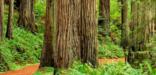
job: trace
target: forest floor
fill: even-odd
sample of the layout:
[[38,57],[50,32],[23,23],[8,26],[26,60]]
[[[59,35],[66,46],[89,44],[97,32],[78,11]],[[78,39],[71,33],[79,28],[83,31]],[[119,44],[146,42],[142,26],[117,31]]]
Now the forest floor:
[[[28,66],[22,69],[17,70],[13,71],[9,71],[1,74],[0,75],[32,75],[38,70],[39,66],[39,64],[35,64],[35,65]],[[106,59],[100,58],[102,59],[98,59],[99,64],[105,64],[114,63],[121,62],[125,62],[125,58],[116,58],[110,59]]]

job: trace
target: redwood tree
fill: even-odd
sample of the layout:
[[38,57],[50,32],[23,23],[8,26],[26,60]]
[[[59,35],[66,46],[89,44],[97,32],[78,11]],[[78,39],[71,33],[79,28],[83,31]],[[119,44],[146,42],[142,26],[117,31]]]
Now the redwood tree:
[[[131,7],[132,11],[131,10],[132,14],[131,12],[132,16],[132,23],[133,25],[131,27],[132,35],[131,33],[132,38],[131,36],[132,39],[129,41],[131,41],[130,43],[128,55],[128,61],[132,66],[136,67],[145,60],[148,59],[148,60],[152,58],[150,57],[154,55],[151,55],[154,53],[147,50],[147,45],[146,45],[148,41],[149,37],[149,30],[148,32],[149,27],[148,29],[149,23],[149,14],[146,14],[150,11],[149,10],[150,5],[149,4],[150,0],[133,0],[131,5],[132,9]],[[140,2],[137,2],[138,1]]]
[[72,63],[73,57],[75,57],[76,56],[81,58],[83,62],[90,63],[94,66],[96,65],[97,41],[97,27],[96,0],[91,1],[89,0],[84,1],[80,0],[47,0],[46,20],[45,31],[44,50],[43,48],[41,62],[41,67],[46,66],[52,66],[56,68],[68,68],[71,63]]
[[81,26],[80,30],[81,29],[80,33],[81,33],[80,37],[81,49],[81,58],[83,62],[91,63],[94,66],[96,66],[97,62],[97,21],[96,6],[96,0],[81,0],[81,13],[82,11],[81,19],[82,23],[81,21]]
[[121,14],[122,25],[121,28],[121,45],[125,50],[128,46],[128,32],[129,28],[128,21],[128,0],[121,0],[122,7]]
[[54,18],[56,18],[55,14],[57,14],[53,11],[56,11],[55,7],[56,1],[54,0],[46,0],[47,5],[46,8],[46,15],[45,26],[44,41],[44,47],[42,51],[42,54],[40,62],[40,67],[50,66],[54,66],[54,55],[53,57],[54,53],[53,52],[55,48],[55,41],[56,35],[55,37],[56,32],[55,34],[56,30],[56,24],[55,26],[56,21],[55,23],[56,19]]
[[[121,6],[122,4],[121,11],[121,24],[122,22],[121,29],[121,45],[123,49],[124,53],[125,57],[126,56],[126,52],[128,48],[129,43],[128,36],[129,38],[129,33],[128,29],[129,31],[128,17],[128,0],[121,0]],[[127,58],[124,59],[127,60]]]
[[110,27],[110,0],[100,0],[100,15],[103,21],[102,22],[102,26],[103,32],[102,32],[105,36],[108,35],[109,35],[110,29],[109,31]]
[[[78,35],[78,26],[80,23],[80,17],[81,19],[80,12],[80,0],[60,0],[47,0],[46,17],[45,31],[44,42],[44,48],[42,52],[41,63],[40,67],[48,66],[52,66],[56,68],[64,67],[65,69],[71,63],[72,59],[76,57],[80,57],[80,43]],[[65,8],[62,8],[63,7]],[[78,16],[75,16],[76,15]]]
[[65,68],[69,67],[70,63],[71,65],[71,60],[73,55],[71,54],[73,54],[72,41],[73,36],[72,35],[72,18],[73,20],[72,15],[73,15],[71,7],[72,7],[72,2],[74,1],[70,0],[58,0],[56,2],[58,10],[57,8],[56,12],[57,12],[56,18],[57,16],[56,23],[56,29],[57,27],[56,34],[56,47],[54,53],[54,63],[55,68]]
[[18,26],[23,27],[29,30],[34,33],[37,31],[37,27],[35,23],[34,8],[33,10],[34,6],[34,0],[20,0],[20,8],[19,13]]
[[13,21],[13,16],[14,4],[14,0],[10,0],[9,3],[9,9],[8,20],[7,29],[6,36],[8,39],[12,39],[13,37],[12,33]]
[[3,34],[3,12],[4,0],[0,0],[0,40],[2,40]]

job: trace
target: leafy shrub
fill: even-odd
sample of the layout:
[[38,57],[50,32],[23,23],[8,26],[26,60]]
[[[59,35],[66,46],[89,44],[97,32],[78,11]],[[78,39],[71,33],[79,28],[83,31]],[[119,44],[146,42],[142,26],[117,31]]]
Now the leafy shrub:
[[36,18],[38,18],[44,15],[45,14],[46,4],[45,0],[37,0],[35,4],[35,9],[34,7],[35,13]]
[[123,48],[121,48],[117,45],[114,44],[110,42],[105,44],[100,44],[99,46],[98,57],[102,58],[106,57],[107,58],[111,58],[124,57],[124,53],[122,49]]
[[[132,68],[129,64],[119,63],[115,63],[111,64],[101,65],[96,68],[92,68],[90,65],[86,64],[82,64],[79,62],[75,62],[72,67],[67,70],[62,71],[63,75],[154,75],[156,74],[156,70],[152,68],[151,67],[149,63],[148,66],[150,68],[146,69],[146,73],[143,68],[136,69]],[[147,64],[146,62],[145,65]]]
[[53,68],[49,67],[44,67],[46,68],[43,68],[34,73],[34,75],[52,75],[53,73]]

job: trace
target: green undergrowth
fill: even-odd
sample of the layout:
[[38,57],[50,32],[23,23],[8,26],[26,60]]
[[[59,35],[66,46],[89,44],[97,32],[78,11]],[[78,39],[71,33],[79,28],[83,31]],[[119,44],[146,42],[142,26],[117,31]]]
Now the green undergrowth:
[[101,58],[119,58],[124,57],[124,53],[122,48],[118,45],[112,42],[111,41],[110,37],[106,37],[103,42],[102,40],[101,42],[101,39],[100,38],[103,38],[101,37],[99,38],[99,44],[98,48],[99,46],[98,51],[98,57]]
[[[136,69],[132,68],[127,62],[127,64],[119,62],[120,63],[116,63],[101,65],[95,68],[93,68],[88,64],[83,64],[79,62],[75,62],[69,69],[61,69],[60,72],[61,75],[155,75],[156,73],[156,69],[152,68],[150,64],[146,62],[144,64],[140,64],[140,68]],[[39,70],[33,75],[51,75],[53,74],[53,70],[55,69],[52,68],[45,68],[41,70]]]
[[38,63],[39,61],[40,56],[43,42],[42,43],[43,38],[43,34],[39,33],[35,35],[30,32],[27,31],[21,28],[15,27],[13,32],[14,36],[15,37],[11,40],[9,40],[5,38],[0,44],[0,52],[1,56],[0,58],[2,58],[2,62],[0,64],[0,71],[12,70],[20,68],[25,65],[28,64]]
[[100,58],[119,58],[124,57],[124,52],[121,50],[123,49],[118,46],[111,43],[106,44],[108,45],[104,44],[105,45],[99,45],[99,49],[98,56]]
[[[3,39],[0,43],[0,72],[2,72],[10,70],[14,70],[23,68],[23,67],[31,64],[38,63],[41,55],[41,51],[43,47],[43,33],[44,29],[43,24],[40,17],[44,15],[45,6],[43,7],[40,6],[45,5],[45,2],[41,0],[39,0],[35,5],[35,10],[36,24],[38,27],[38,32],[36,34],[32,34],[32,33],[23,28],[21,28],[17,27],[18,16],[18,12],[16,9],[14,13],[13,30],[13,39],[9,40],[6,38],[5,37],[6,29],[7,25],[8,13],[8,5],[5,5],[4,16],[3,23],[4,21],[4,26]],[[41,7],[40,9],[37,7]]]
[[154,75],[156,74],[156,70],[153,69],[153,67],[152,69],[150,65],[145,63],[147,66],[146,72],[145,72],[143,67],[142,69],[142,65],[139,69],[135,69],[133,68],[128,64],[121,63],[119,62],[120,63],[115,63],[111,64],[101,65],[97,68],[93,68],[87,64],[84,64],[76,63],[72,66],[74,67],[68,68],[70,69],[63,72],[64,74],[65,75]]
[[33,75],[52,75],[53,73],[53,71],[54,69],[50,67],[46,67],[44,68],[43,68],[34,73]]

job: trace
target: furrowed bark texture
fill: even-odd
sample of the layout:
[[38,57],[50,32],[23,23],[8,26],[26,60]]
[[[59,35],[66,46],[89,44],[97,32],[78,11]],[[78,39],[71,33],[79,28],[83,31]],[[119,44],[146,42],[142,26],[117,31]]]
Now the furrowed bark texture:
[[40,67],[48,66],[52,66],[56,68],[62,68],[60,67],[67,68],[70,63],[72,63],[72,60],[76,58],[80,58],[80,44],[78,32],[78,27],[81,23],[80,19],[81,17],[80,8],[81,6],[79,5],[81,1],[82,0],[65,0],[67,1],[61,0],[47,0],[46,20],[45,31],[44,48],[42,52],[41,64]]
[[96,63],[97,59],[96,57],[97,55],[97,22],[96,7],[96,0],[81,0],[81,13],[82,11],[81,16],[81,23],[82,21],[81,28],[80,27],[81,31],[80,33],[81,33],[80,39],[81,37],[80,42],[81,40],[81,57],[82,61],[86,63],[90,63],[94,66],[96,66],[97,62]]
[[20,2],[20,6],[19,15],[18,26],[23,27],[29,30],[34,33],[37,32],[37,27],[35,23],[35,19],[33,7],[34,7],[34,0],[21,0]]
[[57,8],[59,8],[55,11],[57,11],[56,28],[57,26],[56,35],[56,48],[54,52],[55,52],[54,55],[54,65],[55,63],[54,67],[57,68],[68,68],[71,62],[72,56],[73,56],[72,43],[73,38],[72,35],[72,15],[73,15],[71,7],[72,6],[71,4],[71,0],[57,0]]
[[[82,59],[84,61],[82,62],[90,63],[94,66],[96,65],[97,45],[97,27],[96,0],[91,1],[89,0],[81,1],[83,0],[59,0],[55,1],[53,5],[49,5],[53,3],[52,2],[51,0],[48,0],[47,7],[46,25],[45,38],[45,43],[44,41],[45,46],[43,51],[42,52],[41,65],[42,67],[42,62],[43,62],[43,65],[48,63],[50,65],[45,65],[48,66],[52,66],[56,68],[68,68],[75,56]],[[44,62],[43,61],[45,61],[47,62]],[[56,25],[56,29],[55,27]]]
[[55,34],[56,30],[56,26],[55,25],[56,21],[55,23],[56,17],[56,13],[54,12],[56,8],[55,5],[56,1],[54,0],[47,0],[46,15],[45,27],[44,40],[44,49],[42,51],[41,61],[39,62],[41,62],[40,67],[50,66],[54,66],[54,55],[53,57],[54,53],[55,52],[53,52],[55,48],[55,44],[56,32]]
[[4,0],[0,0],[0,40],[2,40],[3,34],[3,12],[4,4]]
[[72,17],[72,22],[71,20],[72,24],[72,32],[71,30],[72,34],[72,38],[73,36],[72,43],[73,57],[74,57],[73,60],[74,58],[78,59],[76,58],[80,59],[80,35],[79,37],[80,33],[79,35],[79,30],[81,23],[81,0],[71,0],[71,7],[72,5],[71,9],[73,14],[71,15]]
[[108,35],[109,35],[110,29],[109,31],[110,27],[110,0],[100,0],[100,15],[101,15],[103,19],[102,26],[103,30],[103,34]]

